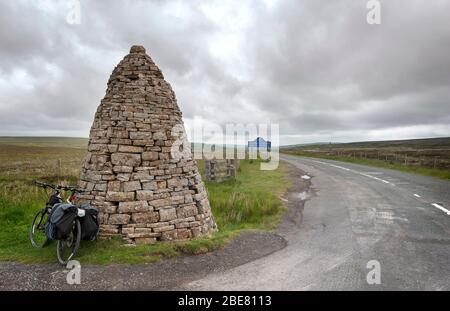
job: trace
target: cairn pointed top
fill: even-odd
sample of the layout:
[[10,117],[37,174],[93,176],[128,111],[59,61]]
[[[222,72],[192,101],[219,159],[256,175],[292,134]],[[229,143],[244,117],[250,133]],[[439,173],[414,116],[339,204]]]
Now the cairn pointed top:
[[146,51],[144,47],[145,46],[137,45],[133,45],[130,50],[130,53],[146,53]]

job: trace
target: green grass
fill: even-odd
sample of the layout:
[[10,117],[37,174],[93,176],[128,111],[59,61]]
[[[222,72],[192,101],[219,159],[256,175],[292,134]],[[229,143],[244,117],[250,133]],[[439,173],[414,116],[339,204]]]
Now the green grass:
[[[147,263],[184,254],[198,254],[208,252],[222,247],[229,241],[245,230],[270,230],[274,227],[285,209],[279,197],[290,186],[286,178],[286,168],[282,166],[276,171],[259,171],[259,161],[242,161],[236,180],[217,184],[206,183],[213,214],[220,230],[210,237],[202,237],[188,241],[159,243],[151,245],[125,246],[120,239],[100,240],[93,242],[82,242],[77,258],[83,263],[99,264],[122,263],[134,264],[139,263]],[[34,249],[28,238],[28,230],[34,214],[46,203],[44,193],[30,184],[33,179],[39,179],[51,182],[76,182],[85,151],[76,147],[26,146],[0,142],[0,228],[0,260],[30,263],[39,263],[56,262],[56,242],[43,249]],[[204,165],[199,160],[199,168]],[[51,144],[50,140],[44,144]]]
[[286,168],[281,164],[280,168],[274,171],[261,171],[259,161],[241,161],[241,163],[236,181],[230,181],[218,184],[210,183],[206,183],[207,187],[211,206],[218,225],[224,231],[246,229],[271,229],[278,221],[284,208],[279,198],[282,193],[286,191],[290,184],[285,178]]
[[446,180],[450,179],[450,171],[448,170],[428,168],[424,167],[416,166],[404,165],[396,163],[391,163],[380,160],[348,157],[335,156],[322,154],[318,154],[310,152],[294,151],[284,152],[288,154],[308,157],[321,158],[335,160],[345,162],[360,164],[376,167],[392,169],[426,176],[430,176]]

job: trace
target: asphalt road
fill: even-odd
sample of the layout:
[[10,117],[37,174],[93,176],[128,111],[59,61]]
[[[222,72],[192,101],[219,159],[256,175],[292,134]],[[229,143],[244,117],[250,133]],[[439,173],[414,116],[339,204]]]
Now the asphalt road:
[[[309,193],[298,193],[309,198],[304,207],[303,220],[296,228],[284,234],[288,244],[285,248],[272,254],[229,270],[211,274],[203,278],[183,285],[183,289],[200,290],[450,290],[450,203],[450,182],[396,171],[327,160],[282,155],[282,160],[289,162],[307,172],[312,178],[312,187]],[[368,261],[377,260],[380,265],[380,284],[368,284],[367,275],[374,267],[367,268]]]

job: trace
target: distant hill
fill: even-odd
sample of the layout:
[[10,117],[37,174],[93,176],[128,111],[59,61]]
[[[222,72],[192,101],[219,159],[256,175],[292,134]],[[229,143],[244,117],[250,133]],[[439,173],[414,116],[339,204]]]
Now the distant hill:
[[[22,136],[24,137],[16,136],[0,136],[0,147],[3,145],[23,147],[62,147],[83,149],[87,149],[88,143],[89,138],[65,137],[42,137]],[[191,148],[199,148],[202,150],[202,143],[191,143]],[[238,145],[237,148],[239,149],[244,148],[245,150],[246,145]],[[211,146],[211,144],[204,144],[207,151]],[[216,145],[217,148],[222,148],[222,145]],[[232,148],[229,146],[225,145],[225,148]]]
[[[328,143],[322,142],[306,144],[298,144],[279,147],[281,150],[294,149],[305,150],[318,149],[316,150],[331,149],[356,149],[363,148],[372,149],[385,148],[408,149],[450,149],[450,137],[445,137],[441,138],[413,139],[407,140],[373,141],[342,143]],[[88,144],[88,138],[64,137],[18,137],[0,136],[0,145],[40,147],[62,147],[86,149]],[[198,147],[199,143],[192,143],[191,147],[195,146]],[[246,146],[238,146],[238,148],[243,148]]]
[[350,142],[352,143],[325,143],[301,144],[285,146],[281,147],[281,149],[299,149],[303,150],[314,149],[338,149],[343,148],[347,149],[358,148],[368,148],[372,149],[387,148],[410,149],[450,149],[450,137],[444,137],[442,138],[434,138],[416,139],[402,140],[380,141]]
[[[331,143],[327,142],[316,142],[312,143],[296,144],[288,145],[284,145],[279,148],[286,148],[303,147],[315,146],[324,145],[328,145]],[[336,145],[341,143],[332,143]]]
[[20,137],[0,136],[0,145],[18,146],[23,147],[62,147],[82,149],[87,149],[88,142],[88,138],[62,137]]

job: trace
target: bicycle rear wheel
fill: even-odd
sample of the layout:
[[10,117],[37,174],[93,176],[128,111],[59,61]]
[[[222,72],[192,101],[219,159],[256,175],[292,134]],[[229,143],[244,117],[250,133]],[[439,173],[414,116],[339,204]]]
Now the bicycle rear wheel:
[[45,230],[45,225],[49,216],[49,213],[47,213],[46,209],[40,209],[35,215],[32,222],[29,232],[29,237],[32,245],[36,248],[41,248],[45,246],[49,241],[46,235]]
[[74,258],[79,247],[81,239],[81,227],[79,219],[75,219],[73,223],[73,227],[71,232],[67,238],[62,240],[57,240],[57,254],[58,260],[61,264],[65,264]]

